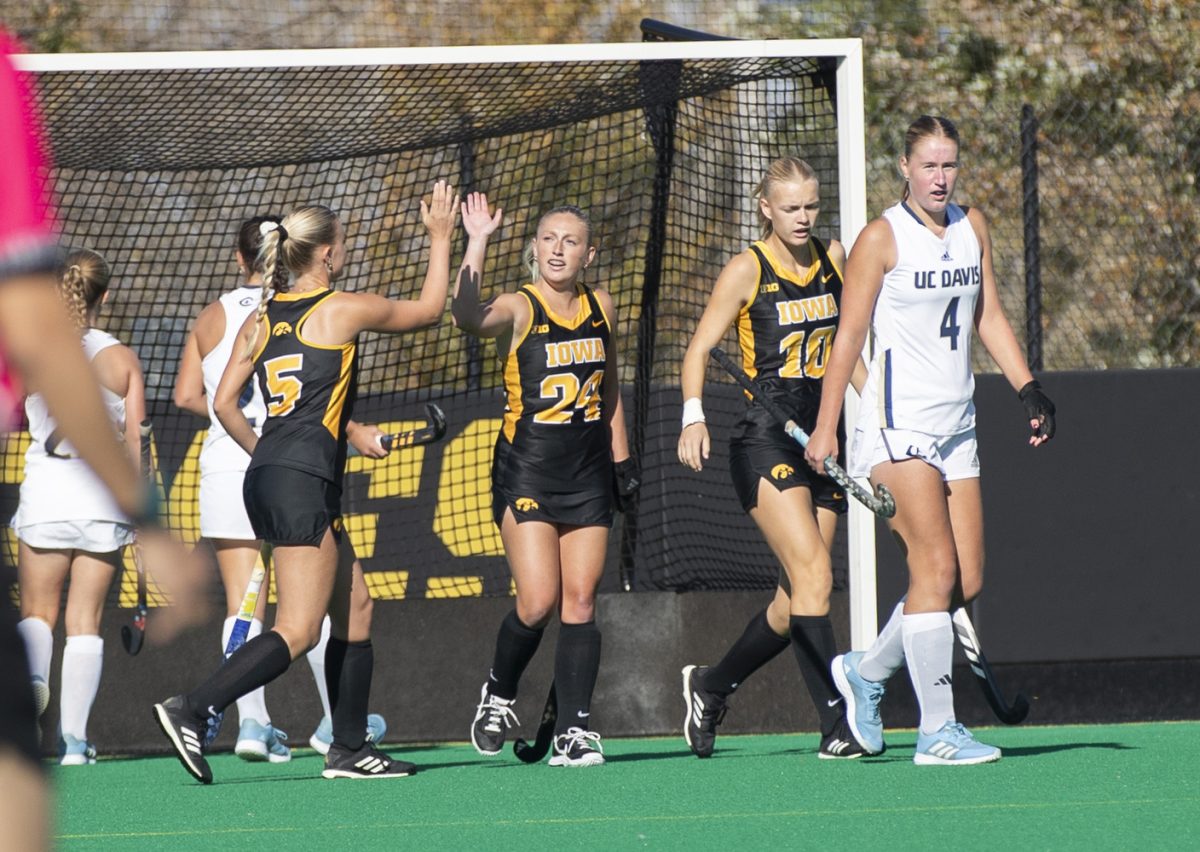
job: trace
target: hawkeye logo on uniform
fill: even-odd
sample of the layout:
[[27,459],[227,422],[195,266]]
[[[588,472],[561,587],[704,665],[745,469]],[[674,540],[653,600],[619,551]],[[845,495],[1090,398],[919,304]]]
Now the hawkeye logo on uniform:
[[833,294],[828,293],[801,299],[784,301],[776,304],[779,325],[785,325],[799,324],[815,320],[824,320],[838,315],[838,306]]
[[549,331],[549,324],[538,324],[533,326],[531,330],[531,334],[547,334]]
[[293,332],[292,326],[287,321],[281,321],[276,323],[272,330],[272,335],[277,337],[287,335]]
[[773,467],[771,471],[772,478],[779,480],[783,480],[792,476],[795,472],[794,468],[790,465],[781,463]]
[[595,337],[576,340],[545,344],[546,356],[546,366],[552,368],[581,363],[603,363],[607,359],[604,344],[601,338]]
[[340,533],[343,528],[343,521],[340,516],[334,518],[331,523],[332,530],[336,533]]
[[515,500],[515,505],[518,511],[526,512],[539,509],[539,503],[534,499],[527,497],[522,497]]
[[763,294],[771,293],[779,291],[779,284],[776,282],[771,282],[761,286],[759,292]]

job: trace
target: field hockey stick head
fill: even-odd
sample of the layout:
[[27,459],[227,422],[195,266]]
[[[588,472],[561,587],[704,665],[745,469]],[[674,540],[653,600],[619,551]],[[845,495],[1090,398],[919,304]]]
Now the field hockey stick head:
[[894,517],[896,510],[895,499],[888,488],[881,484],[877,485],[874,493],[866,489],[850,476],[832,457],[825,458],[824,467],[827,475],[841,486],[852,496],[878,516],[884,519]]
[[133,626],[123,625],[121,631],[122,644],[129,655],[136,656],[140,651],[144,642],[145,633],[146,613],[140,610],[133,620]]
[[440,407],[433,403],[426,403],[426,415],[427,425],[416,429],[382,436],[379,439],[380,445],[386,450],[396,449],[427,444],[438,441],[445,435],[447,423],[446,418]]

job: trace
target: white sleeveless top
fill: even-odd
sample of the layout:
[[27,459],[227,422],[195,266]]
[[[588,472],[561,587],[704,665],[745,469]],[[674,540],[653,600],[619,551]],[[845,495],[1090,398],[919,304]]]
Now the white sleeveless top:
[[[20,488],[18,515],[21,525],[79,520],[129,522],[105,485],[84,461],[77,457],[73,447],[56,434],[57,424],[49,412],[41,394],[35,393],[27,397],[25,405],[31,441],[25,456],[25,476]],[[125,400],[101,385],[101,394],[114,440],[124,452]],[[90,362],[102,351],[121,342],[109,334],[96,329],[88,329],[82,340],[86,356]]]
[[981,286],[981,246],[963,208],[953,204],[947,206],[947,226],[944,238],[937,237],[903,202],[884,211],[883,217],[893,229],[897,250],[897,266],[885,275],[872,318],[876,354],[870,366],[859,417],[858,428],[897,428],[944,436],[966,432],[975,426],[974,379],[971,367],[971,347],[975,309]]
[[[219,300],[225,314],[225,329],[221,340],[201,361],[210,424],[200,455],[201,475],[231,472],[245,472],[251,458],[228,434],[216,416],[213,407],[216,389],[233,352],[238,334],[247,317],[257,309],[261,296],[261,288],[257,286],[243,286],[221,296]],[[260,435],[267,411],[258,385],[253,376],[239,399],[239,406],[256,432]]]

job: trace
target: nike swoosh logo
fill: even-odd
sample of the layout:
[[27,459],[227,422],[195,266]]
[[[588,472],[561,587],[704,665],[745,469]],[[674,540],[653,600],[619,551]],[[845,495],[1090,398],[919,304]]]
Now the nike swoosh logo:
[[593,320],[591,324],[593,328],[594,327],[598,327],[603,326],[604,322],[603,318],[598,320]]
[[577,711],[577,717],[581,719],[585,719],[589,717],[591,713],[581,711]]
[[826,283],[833,278],[835,273],[831,272],[822,277],[822,283]]
[[827,701],[827,705],[832,708],[839,704],[843,699],[840,698],[836,699]]

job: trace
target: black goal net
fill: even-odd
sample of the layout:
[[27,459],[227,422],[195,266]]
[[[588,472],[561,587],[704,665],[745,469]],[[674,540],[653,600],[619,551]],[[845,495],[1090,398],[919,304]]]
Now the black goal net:
[[[198,538],[198,454],[207,422],[172,406],[172,388],[189,326],[202,307],[240,282],[234,254],[237,226],[250,216],[321,202],[339,211],[348,233],[349,260],[339,288],[415,298],[426,270],[427,246],[418,201],[442,177],[461,191],[482,190],[504,210],[504,224],[489,250],[486,288],[513,290],[525,281],[521,254],[543,210],[569,202],[589,211],[599,250],[585,283],[611,291],[618,309],[619,363],[632,447],[645,475],[635,510],[618,518],[611,534],[604,589],[731,589],[771,587],[777,565],[734,496],[727,471],[727,440],[743,399],[717,367],[710,370],[705,404],[714,440],[713,458],[701,475],[684,470],[675,459],[680,413],[679,372],[682,355],[720,268],[758,235],[752,190],[772,158],[794,152],[816,167],[824,190],[818,237],[836,239],[839,216],[835,60],[800,57],[539,61],[533,49],[525,62],[430,62],[386,64],[40,72],[37,81],[56,165],[56,184],[64,243],[99,251],[114,269],[113,292],[98,324],[138,351],[145,372],[159,474],[172,524],[191,540]],[[377,598],[428,598],[511,594],[511,582],[490,509],[490,460],[503,405],[500,365],[492,343],[473,340],[453,328],[448,313],[437,327],[407,336],[365,335],[361,342],[359,420],[394,430],[418,425],[430,401],[446,413],[449,430],[439,443],[394,451],[386,460],[349,459],[345,521]],[[3,510],[14,510],[27,437],[11,433],[3,446]],[[116,592],[123,606],[132,603],[133,579],[126,575]]]

